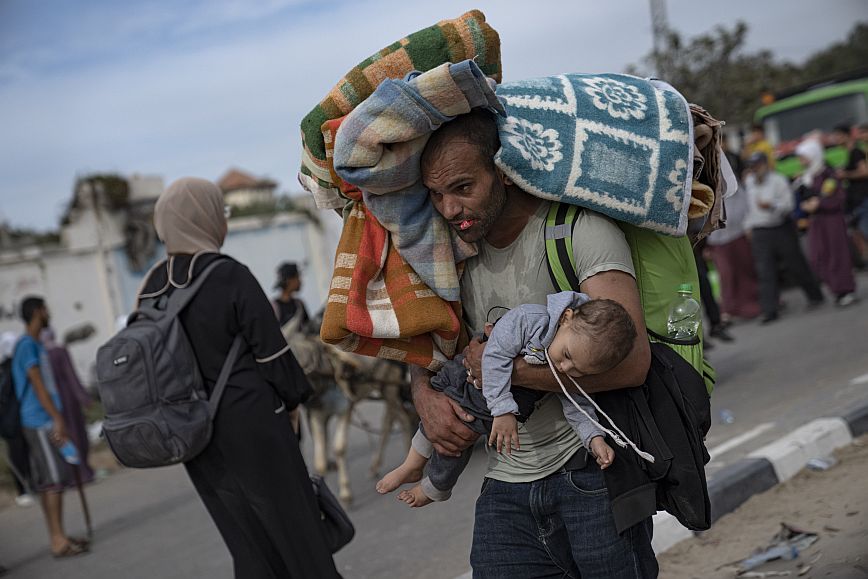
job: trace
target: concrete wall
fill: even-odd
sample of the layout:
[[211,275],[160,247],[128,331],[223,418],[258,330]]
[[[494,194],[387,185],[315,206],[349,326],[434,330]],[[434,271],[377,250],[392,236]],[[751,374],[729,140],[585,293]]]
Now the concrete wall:
[[[115,333],[117,318],[132,312],[136,292],[146,271],[132,272],[122,246],[115,244],[101,251],[98,247],[83,248],[73,251],[62,249],[47,251],[32,249],[0,255],[0,331],[12,330],[19,333],[24,329],[18,315],[21,298],[33,294],[44,296],[52,313],[52,323],[59,337],[72,328],[83,323],[91,323],[98,332],[90,338],[72,346],[70,350],[83,381],[93,383],[93,362],[97,348]],[[302,270],[303,284],[300,296],[312,314],[325,303],[341,222],[334,214],[323,214],[324,227],[318,228],[302,216],[282,215],[270,219],[252,218],[233,220],[223,251],[248,266],[269,297],[276,295],[272,289],[277,265],[283,261],[296,261]],[[159,245],[154,262],[164,257],[166,251]]]
[[21,299],[29,295],[39,295],[45,298],[52,316],[52,324],[60,339],[68,330],[89,322],[96,330],[96,334],[89,339],[71,346],[70,352],[83,380],[89,380],[90,368],[97,347],[113,334],[115,314],[119,296],[119,288],[111,273],[119,267],[111,253],[103,255],[96,251],[69,252],[63,251],[54,251],[39,254],[21,255],[14,262],[7,257],[0,264],[0,300],[3,310],[3,316],[0,320],[0,331],[10,330],[20,334],[23,330],[23,324],[18,316]]

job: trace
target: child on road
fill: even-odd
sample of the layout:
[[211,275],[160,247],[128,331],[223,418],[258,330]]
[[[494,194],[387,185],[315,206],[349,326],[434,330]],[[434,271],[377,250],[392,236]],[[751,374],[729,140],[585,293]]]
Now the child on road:
[[[460,356],[445,366],[431,381],[431,385],[459,403],[466,412],[477,418],[467,425],[479,433],[488,435],[488,443],[500,452],[520,449],[518,423],[528,419],[536,404],[547,392],[511,386],[513,359],[520,355],[531,364],[550,364],[560,372],[576,378],[605,372],[618,365],[629,353],[637,333],[630,316],[619,303],[605,299],[591,300],[587,295],[574,292],[561,292],[547,296],[547,305],[524,304],[506,313],[493,328],[483,355],[483,379],[481,391],[470,384]],[[420,425],[404,463],[377,482],[377,491],[382,494],[393,491],[402,484],[421,481],[417,486],[399,493],[398,499],[413,507],[425,506],[431,502],[447,500],[458,478],[468,463],[473,448],[465,449],[458,458],[436,454]],[[608,467],[614,458],[614,451],[605,441],[590,401],[579,398],[578,407],[564,395],[560,395],[566,418],[602,469]]]

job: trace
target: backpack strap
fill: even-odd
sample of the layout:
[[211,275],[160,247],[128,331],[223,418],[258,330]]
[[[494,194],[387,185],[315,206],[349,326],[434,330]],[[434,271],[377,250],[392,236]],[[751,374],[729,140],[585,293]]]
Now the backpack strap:
[[578,219],[581,209],[577,206],[564,203],[553,202],[550,206],[547,217],[544,235],[548,270],[554,287],[560,291],[579,291],[580,282],[575,270],[572,240],[573,229]]
[[168,300],[168,304],[165,311],[166,318],[169,319],[178,315],[202,287],[209,276],[213,271],[223,263],[227,263],[229,259],[222,256],[216,259],[197,275],[193,281],[189,286],[182,288],[176,288],[172,293]]
[[[226,257],[219,257],[200,272],[189,286],[175,289],[169,299],[163,320],[170,320],[178,315],[202,287],[209,276],[220,265],[229,261]],[[223,365],[214,388],[208,402],[209,412],[211,419],[215,417],[230,374],[240,351],[243,341],[242,335],[238,334],[234,339]]]
[[208,402],[209,410],[209,415],[213,421],[215,417],[230,374],[242,346],[243,338],[241,334],[237,334],[233,342],[222,367],[216,383]]

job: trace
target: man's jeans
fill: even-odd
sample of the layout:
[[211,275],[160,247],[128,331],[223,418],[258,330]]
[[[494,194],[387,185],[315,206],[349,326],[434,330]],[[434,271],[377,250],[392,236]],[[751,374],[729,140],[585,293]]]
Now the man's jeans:
[[561,470],[543,479],[529,483],[508,483],[486,478],[477,502],[472,550],[470,560],[474,579],[551,578],[594,579],[644,579],[657,577],[658,567],[651,545],[653,526],[650,518],[624,532],[621,536],[617,534],[602,472],[592,458],[584,469],[569,471]]

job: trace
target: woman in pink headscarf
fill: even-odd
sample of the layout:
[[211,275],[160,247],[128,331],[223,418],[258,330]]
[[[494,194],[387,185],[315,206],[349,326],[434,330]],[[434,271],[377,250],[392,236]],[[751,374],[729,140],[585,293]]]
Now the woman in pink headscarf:
[[814,272],[835,296],[837,305],[843,307],[855,302],[855,283],[848,241],[845,214],[845,192],[833,169],[826,164],[822,145],[817,138],[808,138],[798,145],[796,153],[805,169],[796,183],[801,209],[809,215],[808,244],[809,259]]

